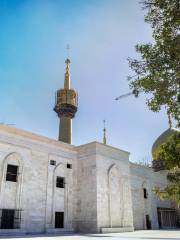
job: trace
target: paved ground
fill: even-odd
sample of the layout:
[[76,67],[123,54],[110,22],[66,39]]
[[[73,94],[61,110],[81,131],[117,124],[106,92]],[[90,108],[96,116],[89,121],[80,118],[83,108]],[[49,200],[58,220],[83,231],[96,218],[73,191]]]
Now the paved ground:
[[87,234],[81,235],[77,234],[67,235],[56,235],[52,236],[48,235],[36,235],[32,236],[26,235],[28,236],[14,237],[0,237],[1,239],[5,239],[9,238],[17,240],[43,240],[43,239],[48,240],[92,240],[101,240],[99,239],[108,240],[180,240],[180,229],[179,231],[157,230],[151,230],[149,231],[137,231],[129,233],[123,233],[103,234]]

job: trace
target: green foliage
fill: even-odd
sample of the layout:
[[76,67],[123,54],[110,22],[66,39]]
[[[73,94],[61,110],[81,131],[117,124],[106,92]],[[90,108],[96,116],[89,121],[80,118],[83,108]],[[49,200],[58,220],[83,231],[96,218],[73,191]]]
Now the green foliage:
[[162,189],[158,188],[160,187],[155,187],[153,190],[156,194],[161,200],[171,200],[175,202],[176,202],[177,206],[180,207],[180,169],[176,168],[174,168],[174,169],[170,171],[167,177],[169,181],[169,183],[166,188]]
[[167,199],[175,201],[178,205],[179,207],[180,205],[180,132],[175,132],[167,141],[167,142],[161,145],[160,146],[155,154],[156,154],[156,159],[163,161],[165,169],[169,170],[169,172],[167,176],[168,184],[166,188],[162,189],[158,188],[159,187],[154,188],[154,192],[163,200]]
[[180,132],[177,131],[170,137],[168,139],[164,144],[160,145],[158,149],[156,151],[154,155],[154,157],[155,159],[163,161],[165,169],[170,170],[174,168],[180,168]]
[[143,6],[148,12],[144,20],[151,25],[153,32],[154,43],[142,44],[136,45],[136,51],[140,54],[141,58],[140,60],[134,59],[128,59],[130,67],[136,74],[133,76],[129,76],[128,78],[130,82],[130,87],[134,93],[143,92],[148,94],[147,100],[147,104],[151,110],[157,112],[164,106],[166,107],[168,115],[175,119],[178,127],[180,124],[180,4],[179,0],[148,0],[142,2]]

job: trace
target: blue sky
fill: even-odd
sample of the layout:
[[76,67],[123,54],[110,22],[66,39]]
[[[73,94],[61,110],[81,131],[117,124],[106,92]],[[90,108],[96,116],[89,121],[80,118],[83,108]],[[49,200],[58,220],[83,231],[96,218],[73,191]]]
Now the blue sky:
[[71,72],[72,86],[78,91],[79,99],[79,108],[73,123],[73,144],[78,145],[93,141],[102,141],[103,118],[107,120],[107,128],[108,144],[131,152],[131,161],[140,161],[146,157],[150,157],[151,146],[158,135],[168,128],[167,118],[164,112],[156,113],[149,111],[145,103],[145,96],[141,95],[138,99],[130,97],[117,102],[114,98],[129,91],[127,77],[130,72],[127,61],[128,57],[138,57],[133,47],[138,43],[152,42],[150,26],[144,22],[144,12],[139,4],[139,0],[45,0],[0,0],[0,7],[0,112],[0,122],[14,123],[16,128],[20,128],[52,138],[57,139],[59,120],[53,111],[55,91],[63,86],[65,66],[64,62],[66,57],[66,44],[70,43],[71,49],[70,55],[71,61]]

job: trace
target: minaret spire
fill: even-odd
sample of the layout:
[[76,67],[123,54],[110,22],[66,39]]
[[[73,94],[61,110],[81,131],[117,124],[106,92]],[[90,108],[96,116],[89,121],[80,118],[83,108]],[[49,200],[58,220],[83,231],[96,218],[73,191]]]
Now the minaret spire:
[[107,144],[106,131],[106,122],[107,121],[103,120],[104,125],[103,132],[103,144],[106,145]]
[[66,64],[65,81],[64,79],[64,89],[70,89],[70,60],[67,58],[65,62]]
[[[56,95],[56,100],[54,110],[58,115],[60,119],[59,136],[59,141],[62,141],[71,144],[72,142],[72,118],[74,118],[77,110],[77,94],[75,90],[71,89],[70,82],[70,61],[68,57],[65,62],[66,63],[66,67],[64,83],[64,88],[62,89],[57,90]],[[69,45],[67,45],[67,50],[69,50]]]

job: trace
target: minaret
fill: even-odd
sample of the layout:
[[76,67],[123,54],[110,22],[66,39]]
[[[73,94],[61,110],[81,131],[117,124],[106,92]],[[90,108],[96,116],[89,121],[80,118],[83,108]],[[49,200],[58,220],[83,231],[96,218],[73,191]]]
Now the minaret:
[[59,141],[62,141],[71,144],[72,142],[72,118],[74,118],[77,111],[77,100],[78,102],[76,90],[70,88],[70,60],[67,58],[65,62],[66,64],[66,69],[64,83],[64,88],[62,89],[57,90],[55,100],[55,105],[54,110],[58,115],[60,119],[59,134]]
[[103,124],[104,122],[103,135],[103,143],[105,146],[107,142],[106,135],[106,126],[105,125],[106,121],[104,119]]

